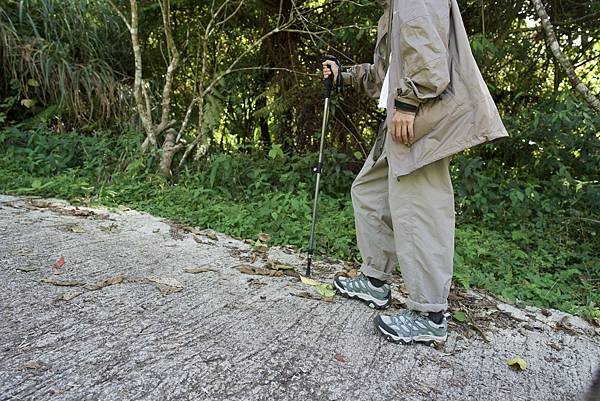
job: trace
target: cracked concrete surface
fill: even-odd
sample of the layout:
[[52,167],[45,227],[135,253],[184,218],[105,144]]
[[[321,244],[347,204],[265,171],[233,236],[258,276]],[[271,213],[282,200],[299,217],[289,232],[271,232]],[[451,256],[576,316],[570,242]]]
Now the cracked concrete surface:
[[[0,400],[420,400],[581,400],[600,361],[600,341],[593,327],[565,330],[534,319],[532,325],[515,318],[514,325],[492,323],[482,328],[490,342],[483,341],[481,335],[467,336],[456,325],[444,347],[405,346],[389,343],[375,332],[372,322],[377,312],[357,302],[338,297],[332,302],[303,298],[289,294],[311,290],[293,277],[244,276],[235,268],[252,249],[247,243],[218,233],[218,240],[178,230],[156,217],[130,210],[78,209],[53,201],[38,207],[21,198],[0,195]],[[286,262],[301,271],[303,258],[282,248],[271,248],[268,257]],[[339,265],[318,262],[315,268],[318,277],[329,281]],[[506,359],[519,355],[529,363],[523,372],[508,368]],[[151,277],[168,279],[180,284],[161,292]],[[78,286],[65,287],[42,282],[42,278],[80,282]],[[183,272],[184,267],[206,266],[210,270],[195,274]],[[88,285],[119,276],[123,278],[100,288]],[[63,255],[65,265],[54,269],[50,267]],[[508,315],[498,310],[498,317]]]

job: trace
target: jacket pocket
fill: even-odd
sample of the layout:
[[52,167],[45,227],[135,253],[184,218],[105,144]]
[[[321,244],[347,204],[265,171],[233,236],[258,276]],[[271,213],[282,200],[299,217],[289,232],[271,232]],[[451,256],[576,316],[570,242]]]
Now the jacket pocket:
[[463,106],[458,104],[449,85],[438,97],[431,99],[420,104],[419,108],[415,116],[414,125],[414,132],[415,138],[413,143],[419,140],[431,132],[450,115],[457,111],[457,110]]

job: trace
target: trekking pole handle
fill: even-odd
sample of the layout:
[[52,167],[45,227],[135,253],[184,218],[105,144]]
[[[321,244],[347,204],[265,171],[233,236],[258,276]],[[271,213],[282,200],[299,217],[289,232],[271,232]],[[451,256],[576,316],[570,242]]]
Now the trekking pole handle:
[[[324,80],[324,98],[330,98],[334,85],[334,77],[332,69],[330,65],[327,66],[332,73],[329,77]],[[336,86],[340,88],[341,74],[341,65],[339,61],[335,56],[330,55],[326,55],[321,58],[321,62],[329,61],[333,61],[337,65],[338,69],[338,81]]]

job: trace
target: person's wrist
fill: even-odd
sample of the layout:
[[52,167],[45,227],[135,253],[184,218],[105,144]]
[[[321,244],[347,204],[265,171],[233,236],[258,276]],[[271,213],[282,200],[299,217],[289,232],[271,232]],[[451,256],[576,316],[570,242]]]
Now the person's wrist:
[[418,110],[418,106],[413,105],[402,101],[398,99],[395,99],[394,102],[395,110],[411,114],[416,114]]

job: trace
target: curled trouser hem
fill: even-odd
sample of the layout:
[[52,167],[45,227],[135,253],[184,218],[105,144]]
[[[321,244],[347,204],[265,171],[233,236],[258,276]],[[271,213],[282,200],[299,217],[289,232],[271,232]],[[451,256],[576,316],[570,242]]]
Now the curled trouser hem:
[[408,309],[415,310],[421,312],[442,312],[448,309],[448,302],[445,303],[435,304],[419,303],[411,300],[409,296],[405,303]]
[[390,279],[392,275],[391,271],[387,272],[381,268],[366,264],[363,264],[360,270],[365,276],[377,279],[379,280],[386,281]]

